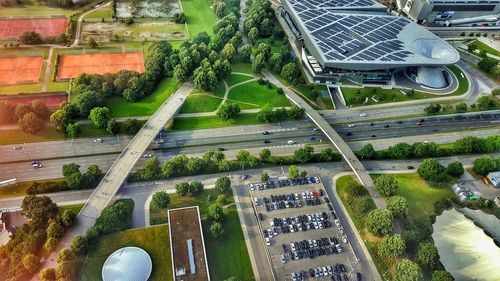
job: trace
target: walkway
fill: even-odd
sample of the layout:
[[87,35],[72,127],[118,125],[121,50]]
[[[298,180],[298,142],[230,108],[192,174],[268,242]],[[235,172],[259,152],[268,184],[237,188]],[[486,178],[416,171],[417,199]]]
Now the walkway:
[[113,198],[129,174],[135,164],[141,157],[144,152],[151,143],[158,133],[164,126],[181,108],[186,98],[193,88],[191,84],[186,83],[179,88],[176,92],[165,101],[162,105],[152,116],[126,147],[111,167],[83,207],[78,215],[78,223],[68,231],[59,245],[58,250],[54,251],[44,266],[49,267],[55,266],[55,262],[56,256],[59,250],[70,245],[73,238],[84,233],[95,224],[96,220],[100,215],[103,209],[110,204]]
[[334,145],[336,149],[340,152],[345,160],[354,172],[359,180],[367,189],[371,195],[377,207],[381,208],[385,207],[385,203],[383,199],[379,197],[375,190],[373,181],[361,163],[353,152],[346,143],[335,131],[323,117],[306,102],[295,93],[286,87],[268,71],[264,69],[263,73],[270,82],[283,88],[287,97],[296,105],[304,109],[306,114],[323,132]]
[[100,5],[96,5],[95,8],[88,11],[79,16],[78,20],[77,21],[77,25],[75,35],[75,39],[71,47],[78,47],[79,45],[81,33],[82,25],[84,18],[84,17],[93,12],[102,8],[106,7],[112,3],[110,2],[108,2]]

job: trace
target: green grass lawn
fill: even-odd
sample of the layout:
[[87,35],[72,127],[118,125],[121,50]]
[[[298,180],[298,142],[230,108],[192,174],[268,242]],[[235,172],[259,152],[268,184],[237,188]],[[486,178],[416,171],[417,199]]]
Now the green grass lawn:
[[78,214],[83,207],[84,205],[83,203],[81,204],[74,204],[70,205],[58,206],[58,213],[61,214],[66,210],[71,210],[76,214]]
[[225,94],[225,90],[226,90],[225,84],[221,81],[219,81],[216,88],[213,93],[216,96],[222,98],[224,98]]
[[232,74],[226,79],[225,79],[229,87],[233,86],[233,85],[247,81],[252,79],[254,78],[249,76],[237,74]]
[[24,93],[37,93],[41,92],[42,88],[42,87],[41,83],[37,83],[35,84],[26,84],[6,85],[2,85],[0,88],[0,95],[6,95]]
[[150,255],[152,262],[152,272],[149,280],[156,281],[172,280],[171,256],[170,252],[169,235],[168,226],[164,225],[152,227],[136,229],[118,232],[107,235],[100,238],[95,250],[89,254],[81,272],[79,280],[88,281],[102,280],[101,275],[102,266],[108,256],[118,249],[128,246],[135,246],[143,249]]
[[469,87],[469,83],[467,79],[464,75],[462,71],[456,66],[455,65],[451,65],[447,68],[451,71],[452,71],[457,78],[459,83],[459,86],[457,90],[451,94],[449,95],[461,95],[465,93],[468,89]]
[[[207,210],[210,203],[206,200],[208,195],[212,196],[214,201],[220,193],[213,189],[204,189],[200,195],[196,196],[181,196],[177,194],[169,194],[171,201],[168,208],[160,209],[154,208],[151,204],[150,209],[150,220],[151,224],[166,223],[168,216],[168,209],[172,209],[185,207],[197,205],[200,209],[200,213],[201,219],[206,218],[207,214]],[[226,204],[234,203],[234,198],[230,192],[224,194],[226,197]]]
[[275,107],[286,107],[291,105],[285,95],[281,95],[277,93],[277,87],[273,85],[272,89],[267,88],[267,86],[261,85],[256,81],[252,81],[235,87],[231,89],[229,93],[228,98],[232,100],[254,104],[262,106],[268,103],[272,104]]
[[328,91],[326,86],[324,85],[300,85],[292,87],[303,95],[309,98],[310,99],[313,90],[319,91],[320,93],[319,97],[314,100],[313,100],[318,107],[322,109],[334,109],[332,101],[330,97],[326,98],[321,93],[321,91]]
[[[474,46],[478,49],[477,50],[481,51],[483,50],[493,55],[498,56],[500,57],[500,51],[493,48],[477,40],[476,40],[469,44],[470,46]],[[477,53],[473,53],[476,54],[477,56]]]
[[205,222],[203,225],[207,256],[211,278],[213,280],[225,280],[233,276],[242,281],[247,281],[254,280],[254,277],[247,249],[236,207],[232,206],[224,209],[225,217],[223,225],[225,233],[224,239],[216,240],[211,238],[207,231],[209,226]]
[[17,17],[49,17],[58,15],[62,15],[69,16],[81,10],[79,9],[66,9],[53,7],[49,7],[45,5],[40,4],[35,0],[23,0],[21,4],[15,7],[8,8],[4,8],[0,9],[0,17],[14,16]]
[[157,87],[154,92],[150,95],[137,102],[127,102],[124,98],[120,97],[112,97],[106,100],[106,106],[110,109],[111,117],[122,117],[145,116],[152,115],[161,105],[165,100],[179,88],[179,84],[171,78],[165,78]]
[[[30,47],[14,48],[4,48],[2,42],[2,46],[0,49],[0,55],[3,56],[42,56],[47,59],[49,52],[50,48],[46,47],[42,47],[34,46]],[[0,9],[0,15],[1,13],[2,9],[1,11]]]
[[256,113],[243,113],[238,115],[235,119],[231,119],[225,122],[220,119],[216,116],[191,117],[179,118],[175,118],[172,126],[169,130],[186,130],[203,129],[210,128],[227,127],[239,125],[250,125],[263,123],[256,119]]
[[112,9],[111,4],[110,6],[96,10],[85,16],[85,19],[96,19],[107,18],[111,18],[112,16]]
[[9,130],[2,130],[0,134],[0,145],[21,143],[28,142],[41,142],[46,141],[59,140],[64,139],[64,135],[56,131],[51,127],[46,127],[36,134],[35,135],[27,134],[23,132],[19,129]]
[[191,93],[186,99],[181,109],[180,113],[187,113],[208,112],[216,111],[222,101],[222,99],[215,97],[210,93]]
[[191,37],[197,36],[197,34],[206,31],[209,35],[214,36],[212,27],[216,24],[216,20],[215,16],[210,8],[211,4],[210,0],[183,0],[181,2],[184,13],[186,15],[188,28]]
[[[25,181],[23,182],[18,182],[17,184],[0,188],[0,198],[4,198],[9,197],[24,195],[26,194],[26,190],[36,181]],[[51,182],[57,181],[60,179],[51,179],[47,180],[37,180],[38,183]]]
[[236,72],[245,73],[258,76],[258,74],[253,73],[252,68],[250,63],[246,63],[242,61],[237,56],[236,58],[231,65],[231,68],[232,72]]

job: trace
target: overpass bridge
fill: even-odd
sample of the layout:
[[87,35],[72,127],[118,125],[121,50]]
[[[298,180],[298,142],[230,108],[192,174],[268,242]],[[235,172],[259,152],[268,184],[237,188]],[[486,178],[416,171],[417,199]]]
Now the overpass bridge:
[[340,136],[320,114],[314,109],[303,99],[297,94],[285,86],[268,71],[264,69],[263,73],[270,82],[281,87],[284,91],[287,98],[299,107],[304,109],[306,114],[327,137],[333,144],[353,171],[358,179],[365,187],[369,192],[375,203],[378,209],[385,207],[385,203],[375,190],[373,181],[370,176],[354,153]]

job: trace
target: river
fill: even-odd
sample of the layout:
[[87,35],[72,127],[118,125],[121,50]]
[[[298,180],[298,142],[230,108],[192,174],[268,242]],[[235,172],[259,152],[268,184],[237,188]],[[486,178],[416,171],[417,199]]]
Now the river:
[[[450,272],[457,281],[464,280],[473,280],[496,281],[500,280],[500,248],[495,245],[492,238],[486,235],[482,229],[478,227],[461,213],[453,209],[444,211],[442,215],[438,216],[433,227],[434,230],[432,236],[435,244],[439,251],[441,261],[448,272]],[[500,224],[500,220],[495,218],[496,224]],[[490,216],[481,212],[479,215]]]

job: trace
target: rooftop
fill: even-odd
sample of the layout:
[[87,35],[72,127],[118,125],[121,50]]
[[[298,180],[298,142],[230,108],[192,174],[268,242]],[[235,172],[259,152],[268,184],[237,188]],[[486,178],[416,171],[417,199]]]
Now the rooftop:
[[423,66],[446,65],[456,63],[459,59],[459,54],[453,47],[437,36],[406,18],[391,15],[385,12],[385,7],[370,0],[357,0],[353,1],[341,0],[337,1],[325,0],[283,0],[282,2],[304,39],[305,45],[309,51],[323,66],[346,69],[373,70],[399,67],[404,66]]
[[146,251],[137,247],[124,247],[113,252],[106,260],[103,266],[102,274],[103,281],[146,281],[149,279],[152,269],[152,262],[150,257]]

